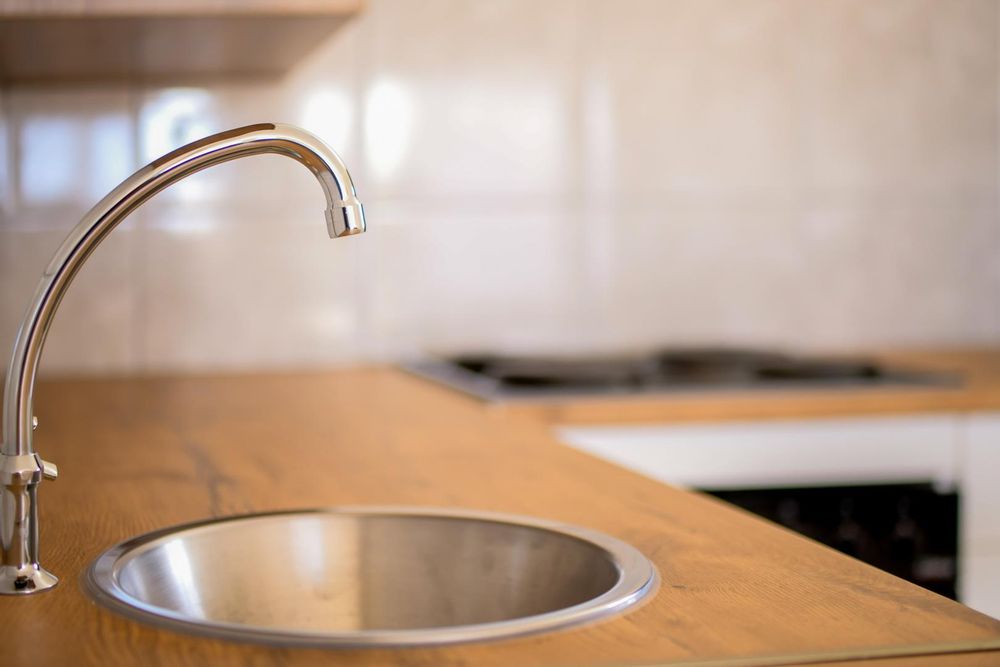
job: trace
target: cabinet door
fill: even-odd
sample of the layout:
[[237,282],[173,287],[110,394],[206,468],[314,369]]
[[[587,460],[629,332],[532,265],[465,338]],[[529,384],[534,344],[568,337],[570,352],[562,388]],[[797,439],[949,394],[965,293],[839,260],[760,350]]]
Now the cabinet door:
[[932,482],[948,490],[956,486],[958,467],[956,449],[961,420],[954,415],[922,415],[918,416],[849,418],[635,426],[563,427],[556,432],[563,443],[665,482],[687,487],[718,490],[841,484]]
[[960,597],[965,604],[990,615],[1000,618],[1000,413],[980,413],[968,416],[962,446],[962,468],[961,483],[962,491],[961,532]]

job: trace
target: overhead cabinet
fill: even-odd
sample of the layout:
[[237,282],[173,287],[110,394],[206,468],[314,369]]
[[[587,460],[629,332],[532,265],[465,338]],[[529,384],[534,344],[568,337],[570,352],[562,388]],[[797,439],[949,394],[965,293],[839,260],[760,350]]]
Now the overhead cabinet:
[[210,78],[272,78],[281,76],[361,10],[364,0],[276,0],[196,2],[189,0],[126,2],[119,0],[61,0],[42,3],[25,0],[0,0],[0,81],[5,83],[94,82],[184,83]]

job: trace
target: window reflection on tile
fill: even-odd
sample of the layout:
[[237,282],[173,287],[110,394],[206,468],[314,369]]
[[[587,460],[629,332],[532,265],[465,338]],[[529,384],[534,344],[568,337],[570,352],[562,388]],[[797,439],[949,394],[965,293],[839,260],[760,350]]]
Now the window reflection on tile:
[[[307,111],[308,93],[286,96],[286,91],[271,83],[214,82],[209,86],[198,88],[173,88],[155,89],[144,94],[140,102],[140,132],[144,163],[153,160],[185,144],[224,130],[262,122],[300,122],[301,113]],[[156,208],[172,203],[205,205],[226,202],[230,204],[251,202],[255,205],[276,201],[287,201],[301,196],[320,197],[314,180],[305,169],[284,157],[271,155],[231,161],[192,175],[158,195],[149,205]],[[338,121],[323,119],[322,114],[337,104],[336,96],[321,94],[312,107],[312,116],[324,129],[348,133],[349,129],[337,130]]]
[[320,86],[308,92],[302,98],[299,123],[302,128],[314,133],[329,145],[333,147],[344,146],[349,142],[353,119],[353,103],[347,92],[341,89],[325,86]]
[[96,118],[90,123],[87,139],[87,157],[88,167],[85,174],[88,200],[98,201],[132,173],[135,160],[135,150],[131,120],[125,113],[103,115]]
[[420,195],[463,197],[526,195],[541,196],[571,190],[575,91],[576,24],[580,2],[513,0],[489,4],[435,0],[417,3],[389,0],[372,4],[369,66],[371,73],[369,94],[380,93],[379,82],[391,81],[405,87],[412,110],[413,127],[406,150],[380,137],[382,131],[394,132],[392,117],[365,129],[368,149],[382,141],[398,163],[398,169],[375,171],[384,153],[380,148],[373,153],[372,196],[393,197]]
[[[282,104],[265,119],[292,123],[315,134],[344,159],[363,196],[367,180],[360,175],[361,159],[355,146],[360,146],[358,109],[360,103],[350,84],[332,81],[328,78],[317,77],[307,82],[300,81],[282,92]],[[308,206],[311,211],[315,209],[317,200],[321,195],[313,177],[298,164],[283,158],[271,160],[247,162],[246,166],[260,167],[249,176],[256,179],[260,186],[257,190],[260,200],[257,204],[265,207],[280,203],[281,207]],[[308,224],[312,224],[312,216],[308,216]]]
[[[525,82],[478,82],[466,80],[419,90],[419,94],[390,79],[375,81],[366,99],[365,128],[365,154],[377,192],[394,195],[487,196],[506,193],[541,194],[549,184],[565,180],[570,172],[567,158],[570,149],[567,102],[545,85]],[[514,107],[518,117],[512,118]]]
[[383,181],[390,181],[397,173],[409,149],[414,122],[413,98],[409,90],[400,82],[390,79],[383,78],[375,81],[368,91],[365,108],[365,154],[373,177]]
[[125,114],[108,114],[85,121],[68,117],[39,117],[28,119],[22,127],[21,146],[21,194],[25,204],[46,204],[76,199],[96,202],[131,173],[134,162],[134,152],[130,119]]
[[[362,157],[363,90],[370,75],[368,69],[370,42],[371,14],[366,11],[349,21],[321,44],[290,72],[280,84],[262,92],[261,97],[276,102],[261,118],[296,124],[315,133],[345,160],[362,196],[370,192],[364,161]],[[298,165],[289,165],[276,179],[272,171],[269,176],[270,193],[279,192],[286,203],[295,196],[310,203],[316,195],[315,184]]]
[[174,88],[161,91],[150,97],[145,103],[141,111],[142,131],[142,151],[144,160],[152,160],[185,144],[209,133],[210,125],[212,96],[205,90],[193,88]]
[[[147,163],[181,146],[210,134],[214,131],[214,122],[213,96],[206,90],[195,88],[173,88],[159,91],[145,100],[140,112],[140,137],[142,161]],[[198,178],[188,178],[172,186],[164,195],[169,198],[184,201],[199,201],[218,194],[217,189],[210,179]]]
[[25,119],[21,127],[20,146],[20,172],[21,195],[24,203],[30,205],[49,204],[77,199],[96,202],[131,173],[134,162],[134,152],[130,119],[124,114],[107,114],[88,119],[66,116],[36,116]]
[[64,116],[40,116],[26,118],[22,123],[20,137],[20,187],[22,200],[28,205],[47,204],[70,199],[75,193],[79,175],[83,173],[85,143],[84,128],[80,120]]
[[124,89],[82,88],[52,89],[12,89],[5,107],[10,125],[8,155],[16,160],[8,177],[17,190],[8,203],[15,219],[20,220],[47,209],[53,211],[52,217],[63,218],[62,212],[56,214],[53,207],[84,210],[102,197],[135,169],[136,158],[133,136],[134,128],[127,104],[128,94]]

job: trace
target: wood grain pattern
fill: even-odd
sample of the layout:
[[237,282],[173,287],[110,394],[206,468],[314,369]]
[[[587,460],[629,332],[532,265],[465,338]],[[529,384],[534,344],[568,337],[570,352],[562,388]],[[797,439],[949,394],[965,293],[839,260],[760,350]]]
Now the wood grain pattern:
[[942,656],[910,656],[902,658],[891,658],[844,662],[824,662],[814,663],[814,667],[938,667],[944,665],[951,667],[997,667],[1000,663],[1000,652],[989,651],[944,655]]
[[996,667],[1000,662],[1000,652],[992,651],[966,650],[957,648],[952,652],[912,653],[908,655],[860,658],[844,654],[838,659],[832,654],[825,656],[819,654],[737,658],[713,660],[714,659],[660,664],[669,664],[673,667],[783,667],[788,666],[833,667]]
[[[890,652],[917,645],[946,650],[958,645],[1000,649],[1000,623],[702,495],[672,489],[556,444],[542,424],[509,416],[392,370],[361,369],[322,374],[46,382],[37,388],[38,451],[60,466],[60,479],[40,487],[43,560],[63,580],[55,590],[25,599],[0,598],[0,633],[6,664],[59,665],[244,665],[377,664],[599,665],[755,659],[760,665],[785,657],[890,647]],[[178,523],[235,513],[343,504],[403,504],[464,507],[533,515],[591,527],[630,541],[656,562],[664,582],[654,599],[627,615],[594,625],[534,637],[453,647],[398,650],[299,650],[254,646],[190,637],[137,624],[96,607],[78,584],[85,567],[105,548],[139,533]]]
[[916,386],[891,388],[808,390],[749,392],[745,390],[679,393],[665,395],[543,399],[493,403],[495,409],[552,423],[569,424],[672,423],[814,418],[895,414],[948,413],[1000,410],[1000,349],[893,352],[871,355],[885,363],[912,370],[930,371],[954,375],[962,381],[952,386]]

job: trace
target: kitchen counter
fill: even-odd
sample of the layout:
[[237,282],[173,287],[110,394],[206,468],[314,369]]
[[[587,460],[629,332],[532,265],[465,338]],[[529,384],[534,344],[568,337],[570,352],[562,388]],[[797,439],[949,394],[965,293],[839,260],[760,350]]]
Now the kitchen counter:
[[[705,496],[662,485],[554,443],[544,424],[514,416],[391,369],[358,369],[326,373],[230,377],[41,382],[36,393],[37,451],[60,466],[60,480],[40,485],[42,563],[63,579],[57,589],[24,599],[0,598],[2,663],[42,665],[187,664],[306,665],[334,660],[339,664],[616,665],[673,662],[740,666],[835,662],[854,658],[929,655],[918,662],[877,661],[879,665],[994,664],[1000,661],[1000,622],[902,581]],[[86,566],[108,546],[143,532],[208,517],[267,510],[357,504],[453,506],[537,516],[591,527],[633,543],[657,564],[663,580],[656,597],[626,615],[580,628],[512,640],[438,648],[322,651],[274,648],[191,637],[128,621],[93,604],[81,590],[80,577]]]
[[491,403],[493,409],[564,425],[604,424],[650,422],[711,422],[759,419],[794,419],[851,416],[1000,410],[1000,349],[963,349],[881,353],[866,355],[880,362],[908,370],[939,373],[961,379],[953,384],[833,388],[699,391],[654,394],[589,397],[563,397]]

